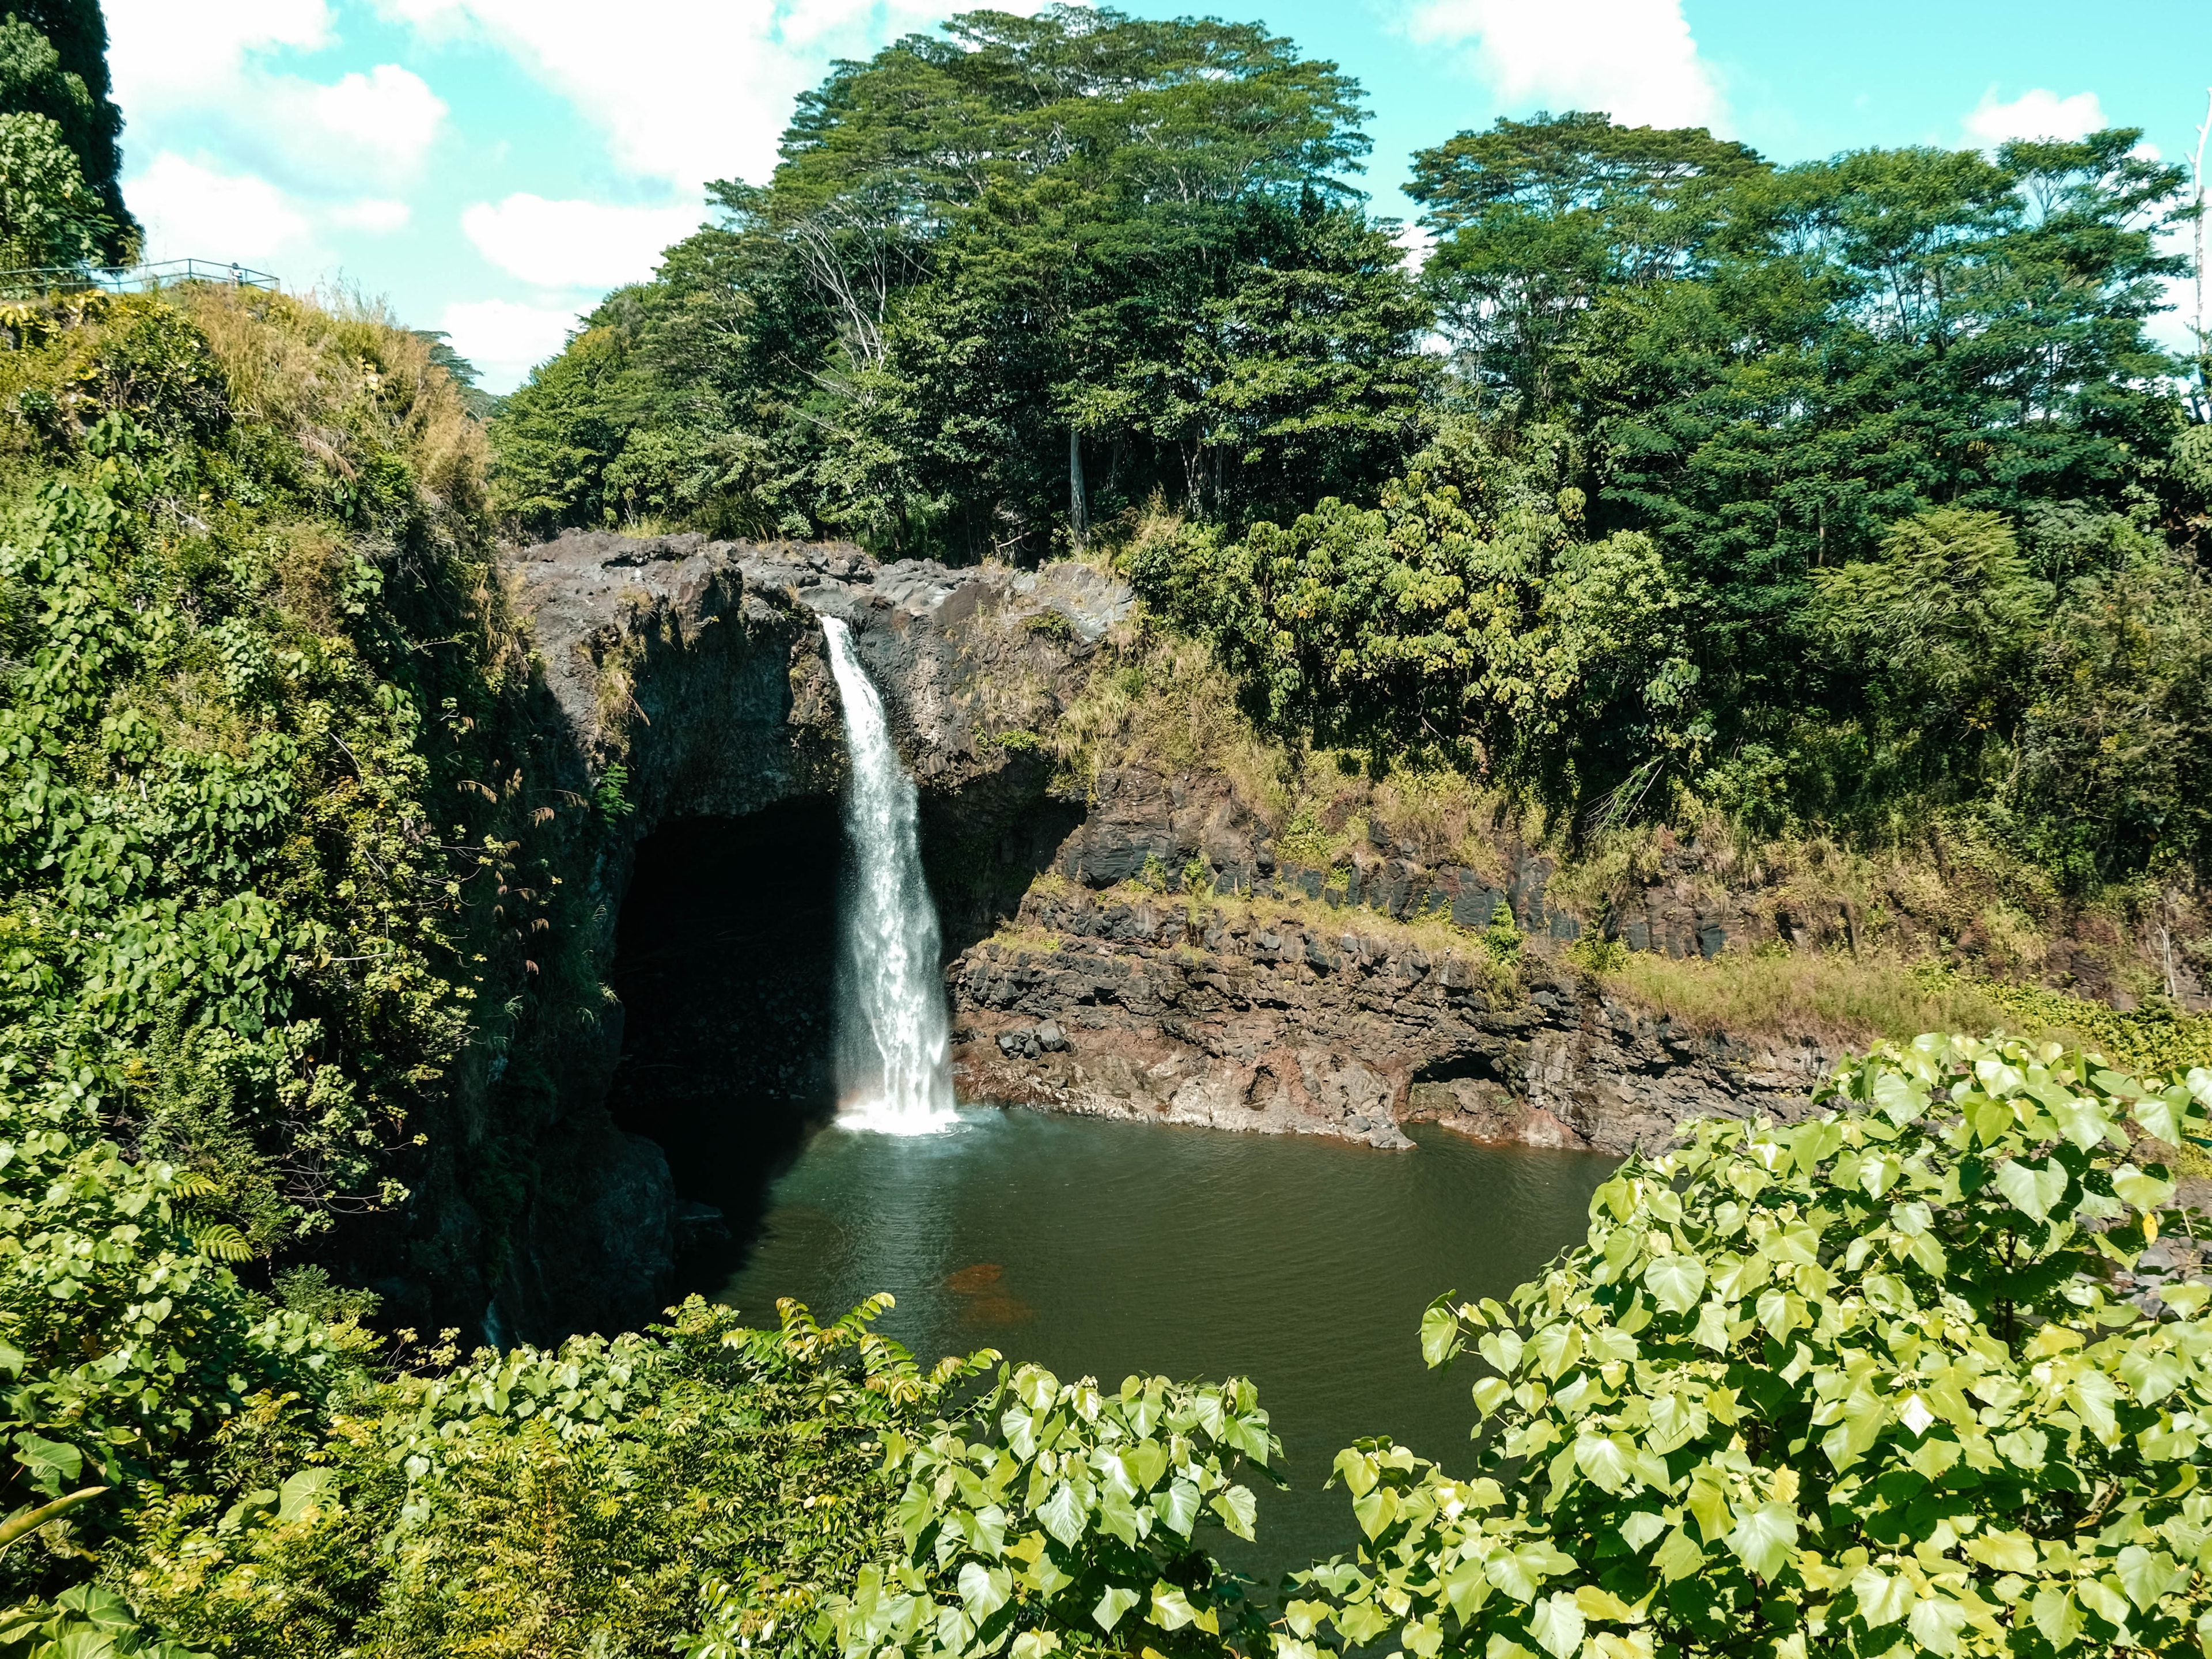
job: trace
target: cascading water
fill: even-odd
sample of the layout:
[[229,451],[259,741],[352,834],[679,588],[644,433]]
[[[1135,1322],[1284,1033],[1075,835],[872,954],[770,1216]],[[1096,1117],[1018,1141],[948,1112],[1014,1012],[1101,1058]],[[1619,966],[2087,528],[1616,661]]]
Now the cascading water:
[[842,703],[851,774],[846,818],[854,869],[846,898],[841,971],[839,1122],[848,1127],[904,1135],[934,1132],[954,1122],[947,1009],[940,974],[940,938],[936,914],[921,866],[917,831],[917,794],[890,739],[881,698],[854,654],[848,628],[837,618],[824,618],[823,627]]

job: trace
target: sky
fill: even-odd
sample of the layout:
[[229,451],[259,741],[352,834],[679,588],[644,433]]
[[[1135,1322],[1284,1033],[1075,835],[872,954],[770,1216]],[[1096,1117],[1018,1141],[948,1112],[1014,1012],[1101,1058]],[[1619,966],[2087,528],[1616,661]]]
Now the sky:
[[[705,185],[721,177],[765,182],[795,98],[840,58],[860,58],[947,15],[925,0],[106,0],[116,98],[125,114],[125,197],[148,229],[148,258],[203,258],[270,271],[292,290],[348,289],[386,301],[403,323],[445,331],[495,392],[516,386],[609,288],[649,276],[660,250],[702,221]],[[1351,72],[1366,89],[1374,146],[1364,182],[1378,214],[1413,216],[1400,189],[1411,151],[1506,115],[1593,107],[1633,123],[1708,126],[1785,162],[1876,144],[1981,145],[2127,125],[2169,161],[2189,158],[2212,86],[2212,0],[2135,0],[2089,7],[2057,0],[1267,0],[1211,6],[1124,0],[1127,11],[1164,17],[1198,9],[1259,21]]]

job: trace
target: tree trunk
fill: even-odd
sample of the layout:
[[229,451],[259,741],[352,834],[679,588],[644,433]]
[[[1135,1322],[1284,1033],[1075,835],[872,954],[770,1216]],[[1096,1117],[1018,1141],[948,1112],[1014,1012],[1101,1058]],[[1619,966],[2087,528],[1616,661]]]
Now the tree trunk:
[[1076,427],[1070,425],[1068,454],[1070,520],[1074,546],[1077,551],[1084,551],[1087,544],[1087,508],[1079,434]]

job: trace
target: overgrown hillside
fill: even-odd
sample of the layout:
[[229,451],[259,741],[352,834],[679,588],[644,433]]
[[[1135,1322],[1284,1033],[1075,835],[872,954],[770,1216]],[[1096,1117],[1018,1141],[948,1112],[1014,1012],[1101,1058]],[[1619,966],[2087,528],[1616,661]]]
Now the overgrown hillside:
[[495,591],[481,492],[481,434],[422,341],[378,318],[246,291],[191,289],[166,297],[70,300],[14,308],[0,370],[10,416],[3,473],[9,525],[0,582],[8,653],[0,864],[8,951],[4,1022],[10,1089],[28,1105],[118,1122],[142,1155],[184,1161],[205,1182],[196,1210],[239,1249],[265,1254],[325,1228],[334,1211],[392,1204],[404,1194],[406,1147],[465,1037],[476,999],[510,994],[526,975],[520,930],[542,896],[519,882],[506,907],[471,902],[518,869],[512,743],[524,666]]

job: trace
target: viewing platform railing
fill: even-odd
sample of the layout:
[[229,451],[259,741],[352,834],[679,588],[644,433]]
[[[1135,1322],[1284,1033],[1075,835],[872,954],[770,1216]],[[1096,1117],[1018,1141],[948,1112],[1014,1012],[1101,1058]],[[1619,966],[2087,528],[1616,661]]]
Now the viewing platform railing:
[[75,293],[95,290],[118,294],[145,292],[180,283],[198,282],[275,290],[281,286],[276,276],[234,263],[183,258],[117,267],[70,266],[0,270],[0,299],[25,299],[47,293]]

